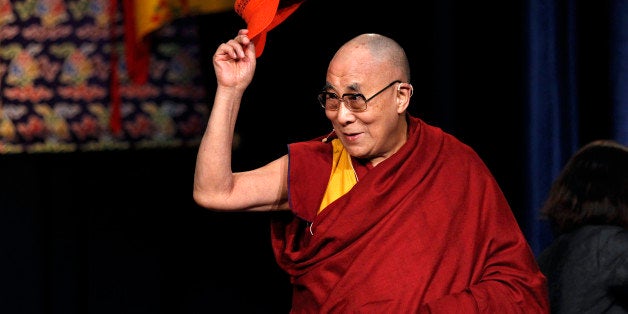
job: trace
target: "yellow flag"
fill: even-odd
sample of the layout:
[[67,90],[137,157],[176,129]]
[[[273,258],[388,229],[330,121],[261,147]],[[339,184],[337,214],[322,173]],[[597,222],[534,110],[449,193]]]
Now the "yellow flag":
[[175,19],[187,16],[224,12],[229,10],[233,10],[235,0],[134,0],[134,8],[136,20],[136,37],[138,41],[150,33],[160,28]]

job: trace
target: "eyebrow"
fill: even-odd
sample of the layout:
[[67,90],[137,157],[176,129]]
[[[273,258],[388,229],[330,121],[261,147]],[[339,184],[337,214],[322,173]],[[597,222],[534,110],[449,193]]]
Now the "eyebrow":
[[[358,92],[359,90],[359,84],[357,83],[353,83],[347,86],[347,88],[353,92]],[[322,90],[325,91],[332,90],[337,91],[337,90],[331,83],[327,82],[324,86]]]

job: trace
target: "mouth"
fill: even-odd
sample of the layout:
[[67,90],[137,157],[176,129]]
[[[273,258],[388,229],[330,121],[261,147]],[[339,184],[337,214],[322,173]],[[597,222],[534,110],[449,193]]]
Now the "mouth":
[[358,140],[358,139],[362,133],[343,133],[343,135],[346,139],[348,141],[354,141]]

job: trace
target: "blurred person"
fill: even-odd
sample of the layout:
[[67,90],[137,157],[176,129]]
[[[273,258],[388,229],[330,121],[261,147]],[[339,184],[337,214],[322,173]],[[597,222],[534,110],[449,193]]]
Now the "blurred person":
[[552,313],[628,313],[628,147],[611,140],[596,140],[585,145],[570,158],[552,185],[547,199],[541,210],[543,217],[549,221],[555,236],[553,242],[539,254],[537,259],[543,273],[547,276]]
[[[549,313],[546,282],[498,184],[476,152],[449,134],[407,113],[413,91],[410,81],[410,68],[404,49],[393,39],[374,33],[361,34],[342,45],[329,64],[324,87],[317,97],[334,130],[311,140],[288,144],[286,154],[260,168],[234,173],[231,167],[232,145],[236,121],[245,90],[253,80],[257,60],[254,45],[244,28],[232,39],[218,47],[213,57],[217,88],[207,128],[198,151],[193,196],[198,205],[217,211],[290,211],[288,217],[277,217],[271,224],[271,241],[278,265],[289,274],[293,288],[291,313]],[[283,100],[279,89],[270,99],[257,99],[257,105]]]

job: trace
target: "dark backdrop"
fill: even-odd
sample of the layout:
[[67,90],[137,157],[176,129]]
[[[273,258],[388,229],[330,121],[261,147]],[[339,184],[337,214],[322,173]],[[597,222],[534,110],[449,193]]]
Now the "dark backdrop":
[[[181,149],[0,156],[0,227],[1,233],[0,311],[9,313],[287,313],[291,296],[287,277],[277,268],[270,250],[269,213],[215,213],[197,207],[191,199],[195,149]],[[242,139],[234,155],[235,171],[261,165],[286,152],[286,143],[325,134],[331,128],[314,98],[324,81],[327,62],[338,47],[349,38],[364,32],[378,32],[395,38],[405,47],[411,62],[415,90],[410,111],[451,133],[476,150],[494,174],[519,219],[525,208],[525,145],[526,9],[523,1],[494,1],[483,3],[463,1],[383,2],[308,0],[291,17],[269,34],[264,53],[258,61],[257,75],[246,94],[236,129]],[[243,22],[231,12],[199,18],[203,63],[211,102],[214,86],[211,56],[219,43],[233,37]],[[611,136],[606,102],[586,104],[587,122],[580,131],[583,139]],[[591,60],[605,60],[604,50],[583,47]],[[588,43],[595,44],[602,37],[587,33]],[[603,89],[608,82],[597,80],[589,82]],[[595,72],[594,62],[586,68]],[[600,13],[590,19],[604,19]]]

